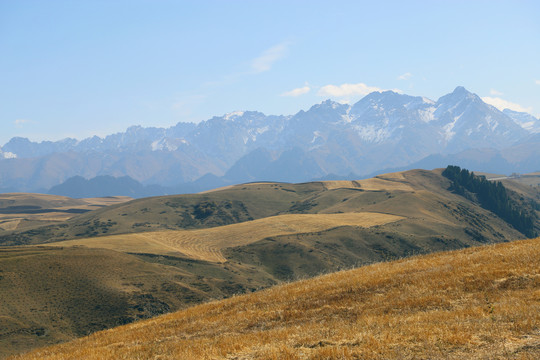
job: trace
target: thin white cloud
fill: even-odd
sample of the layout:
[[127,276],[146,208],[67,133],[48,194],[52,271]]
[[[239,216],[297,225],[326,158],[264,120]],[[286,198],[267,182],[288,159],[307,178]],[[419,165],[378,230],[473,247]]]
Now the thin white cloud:
[[[370,86],[363,83],[352,84],[346,83],[339,85],[326,85],[320,88],[316,95],[324,97],[339,97],[364,96],[370,93],[375,92],[381,92],[386,90],[378,87]],[[398,89],[393,89],[391,90],[398,93],[402,93],[402,91]]]
[[531,108],[533,107],[528,107],[526,108],[520,105],[500,98],[494,97],[482,97],[482,100],[487,103],[494,106],[495,107],[500,110],[509,109],[514,111],[531,113],[533,109]]
[[502,96],[503,94],[503,93],[498,91],[494,89],[490,89],[490,94],[496,96]]
[[251,64],[252,69],[255,73],[259,73],[264,72],[270,70],[274,63],[279,60],[286,56],[289,44],[288,42],[285,42],[274,46],[266,50],[258,57],[253,60]]
[[540,80],[535,80],[535,83],[538,85],[540,85]]
[[409,72],[407,72],[397,77],[398,80],[407,80],[411,78],[412,76],[413,75]]
[[293,90],[282,93],[280,96],[295,97],[308,93],[311,89],[309,86],[303,86],[305,87],[297,88],[293,89]]
[[230,85],[245,77],[264,72],[269,71],[275,63],[286,56],[291,42],[285,41],[267,49],[254,59],[246,61],[242,64],[244,67],[243,71],[226,74],[211,81],[204,82],[191,91],[186,92],[181,97],[175,96],[176,100],[171,104],[171,108],[179,115],[187,117],[192,116],[199,107],[209,98],[211,93]]
[[382,91],[380,88],[367,85],[363,83],[352,84],[346,83],[339,85],[326,85],[320,88],[317,94],[320,96],[342,97],[358,95],[366,95],[373,92]]
[[27,119],[16,119],[14,122],[15,126],[20,128],[21,127],[26,124],[30,123],[31,121]]

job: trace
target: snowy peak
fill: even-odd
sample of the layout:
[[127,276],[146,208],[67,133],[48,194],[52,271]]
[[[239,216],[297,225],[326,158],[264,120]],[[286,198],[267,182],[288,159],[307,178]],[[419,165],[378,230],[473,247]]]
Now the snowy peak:
[[468,91],[465,87],[461,86],[457,86],[451,94],[455,96],[469,96],[474,95],[474,94]]
[[467,107],[473,103],[487,105],[481,100],[479,96],[468,91],[462,86],[458,86],[452,93],[442,96],[435,105],[437,108],[436,112],[440,114],[441,113],[448,112],[457,113],[455,112],[463,113]]
[[77,139],[68,138],[54,142],[50,141],[43,141],[39,143],[30,141],[29,139],[20,137],[14,137],[1,148],[5,154],[10,153],[9,157],[36,157],[55,152],[67,152],[74,148],[78,143]]
[[351,114],[357,117],[360,117],[368,111],[384,112],[389,111],[393,111],[397,109],[404,110],[414,110],[427,107],[434,103],[430,100],[422,97],[416,97],[398,93],[391,91],[387,91],[383,92],[375,92],[371,93],[353,105],[351,110]]
[[124,154],[150,152],[174,153],[179,156],[199,156],[219,163],[216,167],[225,170],[242,156],[257,148],[282,149],[295,146],[306,151],[321,151],[330,154],[341,148],[351,155],[344,163],[354,162],[354,157],[376,147],[390,153],[393,146],[397,146],[401,149],[413,149],[418,156],[436,152],[454,152],[473,147],[487,147],[500,148],[509,145],[533,132],[540,132],[540,121],[528,114],[506,111],[502,113],[459,85],[452,92],[435,101],[419,96],[412,96],[391,91],[373,92],[352,105],[326,100],[292,116],[268,116],[258,111],[236,111],[198,123],[180,123],[169,128],[131,126],[125,131],[101,138],[96,136],[79,141],[70,139],[54,142],[47,141],[36,143],[23,138],[13,138],[1,150],[0,157],[36,158],[55,153],[70,152],[95,154],[100,152]]
[[439,102],[451,102],[458,103],[463,101],[467,101],[479,103],[484,103],[481,99],[477,94],[470,92],[462,86],[457,86],[453,92],[444,96],[439,99]]
[[319,104],[316,104],[311,107],[308,111],[308,113],[321,112],[336,112],[340,114],[344,114],[348,112],[350,105],[346,104],[344,104],[327,99]]
[[264,122],[267,117],[266,115],[260,112],[256,111],[235,111],[226,114],[220,117],[216,116],[209,120],[201,122],[199,125],[206,126],[249,126],[252,124]]
[[526,135],[526,131],[515,123],[512,119],[495,108],[483,102],[479,96],[468,91],[460,86],[451,93],[440,98],[435,105],[434,117],[438,119],[444,143],[449,146],[452,151],[460,151],[472,147],[492,147],[499,148],[505,146],[509,146],[520,138]]
[[434,119],[433,114],[433,101],[423,97],[401,94],[391,91],[384,92],[375,92],[368,95],[353,105],[349,115],[354,129],[363,141],[382,144],[390,139],[398,141],[403,138],[405,132],[412,127],[416,127],[421,132],[425,125]]
[[513,120],[520,126],[527,131],[531,133],[540,133],[540,120],[530,114],[523,112],[519,112],[508,109],[503,109],[503,113],[508,116]]
[[169,152],[178,150],[179,149],[181,145],[186,145],[189,143],[184,139],[172,138],[168,138],[166,137],[159,140],[156,140],[151,143],[152,151],[169,151]]
[[[96,136],[81,140],[69,139],[36,143],[24,138],[13,138],[0,149],[0,188],[26,190],[48,188],[73,176],[80,175],[89,178],[101,175],[130,176],[143,183],[168,186],[197,179],[206,174],[225,174],[237,164],[246,156],[250,159],[248,172],[266,180],[278,169],[288,169],[290,180],[305,181],[328,174],[366,174],[386,168],[405,166],[433,154],[450,154],[477,148],[505,149],[527,139],[526,150],[537,157],[540,131],[540,121],[531,115],[507,110],[503,113],[463,87],[457,87],[453,92],[435,101],[419,96],[414,96],[388,91],[371,93],[352,105],[326,100],[292,116],[269,116],[256,111],[236,111],[198,123],[180,123],[168,128],[133,126],[124,131],[101,138]],[[247,156],[258,150],[260,154],[274,154],[272,159]],[[238,181],[250,180],[239,176]]]
[[345,116],[349,113],[350,105],[338,103],[331,100],[327,100],[315,105],[313,105],[307,112],[301,111],[295,115],[285,124],[289,132],[295,132],[302,133],[305,131],[311,132],[318,129],[320,130],[325,127],[335,124],[339,124],[343,122],[343,116]]
[[223,118],[226,120],[234,120],[238,118],[243,116],[245,112],[243,111],[233,111],[235,112],[231,112],[224,115]]
[[17,157],[16,155],[10,152],[3,152],[1,148],[0,149],[0,159],[12,159]]

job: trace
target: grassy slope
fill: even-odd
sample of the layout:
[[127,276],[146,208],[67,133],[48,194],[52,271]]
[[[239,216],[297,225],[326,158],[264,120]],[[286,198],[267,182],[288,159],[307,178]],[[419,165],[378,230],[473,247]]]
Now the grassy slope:
[[204,359],[208,358],[249,359],[325,359],[334,358],[391,359],[434,358],[457,359],[467,358],[488,359],[537,359],[540,355],[540,238],[416,257],[389,263],[381,263],[276,287],[252,294],[197,306],[176,313],[97,333],[70,343],[32,352],[16,359],[151,359]]
[[152,256],[136,256],[103,249],[61,248],[12,248],[0,249],[0,358],[37,347],[66,341],[92,332],[169,312],[210,299],[222,298],[241,292],[250,291],[276,283],[268,275],[251,267],[235,264],[224,265],[174,258],[161,258],[162,265]]
[[371,227],[404,219],[402,217],[386,214],[368,212],[364,213],[316,214],[292,214],[273,216],[261,219],[206,229],[146,232],[135,234],[127,234],[98,237],[87,239],[60,241],[50,244],[56,246],[72,246],[81,245],[94,248],[105,248],[134,253],[152,253],[157,254],[188,257],[193,259],[217,262],[227,262],[221,250],[231,247],[244,246],[268,237],[324,231],[341,226]]
[[[162,269],[164,274],[176,274],[173,280],[164,280],[158,276],[145,278],[144,286],[157,302],[166,304],[172,310],[212,298],[218,298],[267,286],[286,280],[308,277],[358,265],[423,253],[453,249],[521,238],[520,234],[494,215],[463,198],[446,191],[450,183],[437,172],[415,170],[359,181],[320,182],[303,184],[281,184],[269,183],[247,184],[202,194],[170,196],[136,200],[78,216],[59,226],[49,228],[49,232],[30,232],[18,234],[35,242],[77,237],[78,245],[99,246],[136,254],[123,254],[102,250],[104,255],[99,262],[103,269],[115,269],[115,260],[123,256],[124,265],[131,278],[147,264]],[[30,333],[24,342],[16,340],[20,333],[28,332],[28,324],[24,320],[32,308],[11,306],[12,331],[1,339],[5,345],[14,339],[10,352],[39,345],[46,340],[52,342],[68,339],[87,332],[74,333],[69,327],[57,326],[57,319],[48,317],[46,312],[61,305],[58,301],[49,302],[47,292],[35,293],[22,286],[31,288],[39,282],[48,282],[57,287],[56,293],[71,293],[83,283],[78,281],[60,281],[64,276],[49,278],[46,263],[35,269],[35,259],[48,259],[40,254],[31,261],[23,262],[11,273],[32,274],[36,282],[13,283],[0,280],[0,302],[15,293],[7,303],[27,298],[44,303],[50,303],[50,308],[36,307],[42,314],[31,327],[58,331],[54,338],[48,340],[37,333]],[[122,313],[132,320],[138,316],[131,309],[146,305],[145,297],[133,297],[133,288],[117,287],[118,296],[131,299],[124,302]],[[95,274],[83,270],[92,266],[94,249],[73,249],[87,255],[78,257],[79,278],[90,281]],[[405,219],[391,222],[383,221],[370,227],[361,221],[354,223],[362,214],[385,217],[400,216]],[[302,213],[325,219],[329,224],[294,222]],[[100,317],[99,311],[78,325],[86,332],[101,328],[94,325],[93,316]],[[531,187],[522,190],[524,198],[538,196]],[[327,219],[352,216],[353,222],[334,222]],[[102,235],[124,233],[115,237],[102,236],[84,239],[95,233]],[[57,264],[73,262],[68,256],[58,258]],[[115,303],[104,302],[104,308],[115,309]],[[187,231],[170,231],[181,227],[192,228]],[[182,237],[177,234],[199,234],[195,237]],[[95,283],[99,285],[103,278],[96,275]],[[99,322],[103,328],[116,324]],[[84,298],[78,298],[79,303],[84,307]],[[215,260],[219,262],[207,262],[199,259]],[[222,239],[226,233],[230,242]],[[275,219],[288,219],[284,223]],[[68,279],[71,272],[64,272]],[[111,238],[119,242],[110,243]]]
[[[228,261],[251,265],[261,269],[277,280],[288,280],[382,260],[394,259],[415,254],[454,249],[523,237],[496,216],[465,199],[446,190],[449,181],[436,172],[416,170],[402,173],[386,174],[376,178],[359,181],[339,181],[298,184],[255,183],[236,186],[203,194],[142,199],[72,219],[79,227],[89,222],[88,217],[93,216],[95,222],[114,223],[109,229],[111,233],[124,231],[128,234],[90,238],[57,243],[61,245],[75,244],[93,247],[104,247],[125,252],[162,254],[214,261]],[[367,229],[364,221],[326,224],[326,221],[309,225],[299,222],[291,225],[295,218],[290,213],[301,213],[338,216],[357,215],[361,212],[378,216],[400,216],[405,219],[395,222],[382,221]],[[192,227],[214,227],[184,231],[155,231],[179,222],[187,222],[188,217]],[[219,204],[204,218],[196,219],[194,215],[197,204]],[[135,226],[143,232],[131,234],[134,223],[143,219],[152,224],[148,228]],[[284,218],[285,213],[290,219],[285,227],[273,220]],[[269,215],[284,214],[252,221],[242,221],[254,217],[261,217]],[[216,224],[240,221],[237,225],[216,226]]]
[[406,221],[398,223],[402,230],[393,228],[394,232],[416,235],[442,235],[468,244],[519,238],[520,234],[494,215],[467,200],[448,191],[449,182],[436,171],[413,170],[402,173],[388,174],[372,179],[352,182],[320,182],[301,184],[262,183],[241,185],[203,194],[181,195],[141,199],[78,216],[60,225],[0,236],[0,243],[7,245],[32,244],[80,238],[168,230],[207,228],[243,222],[280,214],[364,212],[383,213],[407,217]]
[[[403,220],[369,228],[346,226],[315,232],[271,237],[243,246],[225,249],[222,254],[231,261],[237,261],[262,267],[274,276],[282,280],[308,276],[376,261],[395,259],[416,254],[455,249],[487,243],[504,241],[523,237],[491,213],[454,194],[445,190],[448,186],[445,179],[436,172],[410,171],[405,173],[390,174],[360,182],[364,191],[348,188],[339,188],[334,185],[332,190],[313,195],[303,203],[310,212],[330,212],[371,211],[404,216]],[[367,190],[366,182],[371,186],[371,190]]]
[[0,195],[0,235],[15,230],[26,230],[47,225],[54,224],[67,220],[79,214],[79,211],[89,211],[98,209],[103,207],[128,201],[133,199],[124,196],[100,198],[78,199],[74,199],[62,196],[27,193],[5,193]]
[[174,230],[212,227],[236,223],[274,215],[281,211],[285,211],[296,201],[303,198],[306,193],[324,190],[321,184],[294,185],[290,184],[271,184],[244,185],[205,194],[193,194],[158,197],[140,199],[81,215],[67,221],[62,225],[44,227],[36,230],[0,236],[0,244],[13,245],[48,242],[68,239],[128,233],[134,233],[159,230]]
[[505,180],[503,181],[504,183],[509,182],[516,182],[526,186],[533,187],[539,187],[540,185],[540,172],[534,172],[536,173],[524,174],[519,177],[520,178],[516,178],[509,180]]

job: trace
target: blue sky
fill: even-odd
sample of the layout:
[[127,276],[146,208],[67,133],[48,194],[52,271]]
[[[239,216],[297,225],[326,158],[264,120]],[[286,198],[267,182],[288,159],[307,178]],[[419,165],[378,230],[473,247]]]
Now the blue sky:
[[101,136],[125,130],[130,125],[169,127],[183,120],[196,122],[237,110],[258,110],[268,114],[294,114],[326,99],[354,102],[371,91],[391,89],[436,99],[461,85],[500,107],[505,106],[540,115],[540,1],[431,0],[427,1],[233,1],[153,1],[131,0],[54,1],[0,0],[0,146],[16,135],[40,141],[74,137],[79,139],[96,134]]

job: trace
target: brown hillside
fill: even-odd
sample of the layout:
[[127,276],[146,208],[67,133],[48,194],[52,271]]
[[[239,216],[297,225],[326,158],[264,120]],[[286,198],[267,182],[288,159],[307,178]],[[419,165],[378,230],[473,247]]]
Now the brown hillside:
[[137,234],[116,235],[77,240],[62,241],[49,244],[53,246],[75,246],[80,245],[95,248],[104,248],[133,253],[148,253],[188,257],[194,259],[215,262],[227,262],[221,251],[226,248],[248,245],[268,237],[324,231],[336,227],[347,226],[370,227],[404,219],[401,217],[387,214],[362,212],[362,213],[318,214],[293,214],[273,216],[261,219],[206,229],[201,229],[177,231],[167,231],[145,232]]
[[276,283],[268,275],[249,267],[238,264],[221,265],[176,258],[140,257],[104,249],[44,247],[24,248],[0,248],[0,358],[38,347],[67,341],[100,330],[169,312],[208,300],[226,297],[240,292],[251,291]]
[[[58,241],[121,234],[175,230],[210,228],[285,214],[331,214],[357,212],[381,213],[404,217],[406,221],[383,227],[401,236],[405,234],[442,237],[444,241],[457,241],[467,245],[520,238],[524,236],[489,211],[482,209],[479,205],[449,191],[450,182],[440,175],[441,171],[410,170],[405,172],[381,175],[370,180],[318,182],[299,184],[269,183],[256,183],[239,185],[202,194],[177,195],[140,199],[79,215],[58,225],[41,227],[27,231],[16,231],[0,236],[0,245],[38,244]],[[536,198],[539,194],[537,189],[529,189],[529,193],[521,193],[525,201]]]
[[[0,337],[0,352],[7,343],[11,354],[33,347],[63,341],[116,325],[115,316],[103,316],[110,313],[131,320],[175,310],[208,300],[251,291],[286,281],[305,278],[380,261],[387,261],[415,255],[514,240],[525,237],[503,220],[473,201],[475,197],[464,197],[448,191],[450,183],[439,171],[412,170],[359,181],[314,182],[301,184],[261,183],[244,184],[202,194],[180,195],[142,199],[114,205],[77,216],[56,225],[11,233],[0,237],[2,245],[51,242],[50,248],[34,247],[20,248],[16,251],[36,252],[35,256],[21,256],[5,245],[0,270],[10,263],[9,275],[0,280],[0,303],[5,304],[0,315],[9,317],[9,331]],[[75,296],[84,286],[98,293],[110,285],[108,276],[116,276],[115,296],[101,298],[89,307],[87,301],[93,296]],[[530,207],[538,194],[538,189],[515,184],[513,196],[518,206]],[[85,309],[85,316],[79,317],[75,331],[61,320],[74,315],[73,308]],[[148,299],[163,305],[160,311],[138,312],[132,309],[148,309]],[[65,308],[62,295],[51,298],[49,288],[72,299],[69,308]],[[12,281],[13,276],[24,276],[26,281]],[[30,307],[15,305],[25,303],[26,299],[34,304]],[[142,276],[141,273],[156,273],[156,276]],[[124,299],[119,308],[117,297]],[[117,271],[118,263],[122,263],[122,271]],[[51,275],[51,269],[63,269]],[[22,333],[26,340],[17,340]],[[28,329],[43,329],[33,333]],[[31,314],[33,323],[26,321]],[[96,261],[97,252],[103,255]]]
[[538,359],[540,355],[540,238],[417,257],[389,263],[382,263],[290,284],[251,294],[193,307],[176,313],[105,331],[66,344],[36,351],[13,359],[278,359],[464,359]]
[[25,230],[51,224],[56,224],[67,220],[82,213],[102,208],[108,206],[132,200],[132,198],[121,196],[97,198],[79,199],[74,199],[62,196],[30,193],[5,193],[0,195],[0,234],[11,231],[18,230]]

